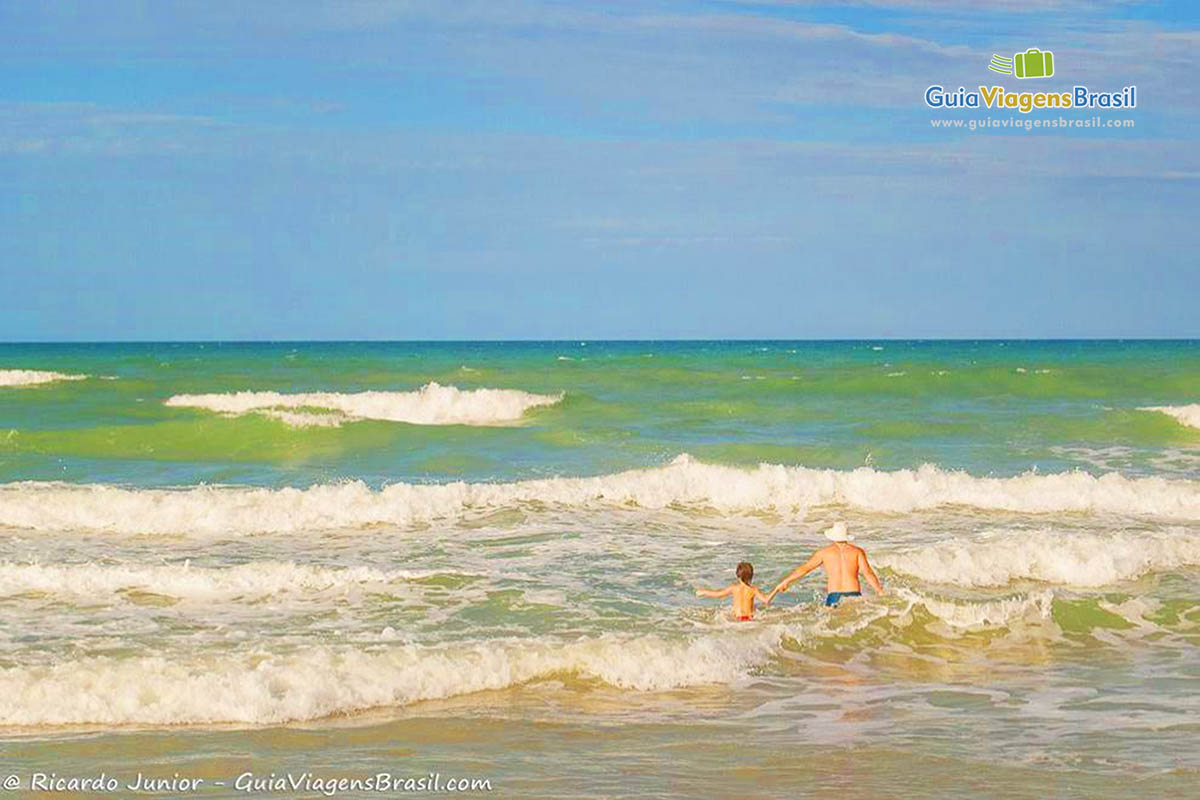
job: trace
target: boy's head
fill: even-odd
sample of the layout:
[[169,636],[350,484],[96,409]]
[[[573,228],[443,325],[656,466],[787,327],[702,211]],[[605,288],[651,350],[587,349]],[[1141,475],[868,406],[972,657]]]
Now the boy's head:
[[736,574],[739,580],[749,585],[754,575],[754,569],[751,563],[743,561],[738,564],[736,568]]

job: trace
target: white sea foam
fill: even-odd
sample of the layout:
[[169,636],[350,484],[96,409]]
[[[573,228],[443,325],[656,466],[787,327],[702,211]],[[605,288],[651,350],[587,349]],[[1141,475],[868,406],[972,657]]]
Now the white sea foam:
[[1046,590],[1029,594],[986,600],[958,601],[936,597],[902,588],[900,593],[914,605],[920,605],[943,622],[955,628],[969,629],[1007,627],[1017,619],[1030,617],[1044,619],[1050,616],[1054,593]]
[[784,633],[780,626],[756,626],[750,629],[702,635],[689,639],[609,635],[566,643],[539,639],[511,640],[432,647],[407,644],[386,649],[316,646],[282,655],[258,650],[241,654],[210,653],[184,658],[87,658],[34,667],[16,666],[0,669],[0,725],[100,724],[262,723],[312,719],[336,714],[509,687],[549,676],[571,674],[631,690],[662,690],[701,684],[733,682],[770,657]]
[[0,387],[21,387],[61,381],[74,381],[83,380],[90,376],[79,374],[68,374],[50,371],[14,369],[0,369]]
[[198,567],[185,563],[177,565],[150,565],[93,563],[75,564],[0,563],[0,597],[36,593],[105,599],[122,592],[139,591],[184,599],[207,600],[223,598],[249,598],[304,592],[338,592],[374,585],[380,586],[418,579],[442,573],[405,570],[383,570],[367,567],[329,568],[290,562],[265,561],[220,568]]
[[1173,406],[1160,406],[1144,407],[1139,410],[1162,412],[1174,418],[1182,424],[1191,427],[1200,428],[1200,404],[1189,404],[1191,405]]
[[268,408],[256,412],[263,415],[280,421],[291,427],[338,427],[349,419],[344,415],[339,413],[316,413],[273,408]]
[[12,664],[0,669],[0,725],[272,723],[309,719],[444,698],[571,676],[633,691],[657,691],[709,684],[737,684],[776,657],[787,657],[780,645],[788,638],[805,644],[814,638],[843,638],[886,617],[902,620],[913,606],[921,605],[948,626],[965,630],[1011,626],[1024,619],[1037,623],[1049,618],[1053,596],[1050,590],[981,601],[951,600],[902,589],[897,599],[868,599],[830,613],[823,609],[771,612],[806,619],[784,623],[764,618],[752,625],[714,624],[693,635],[608,634],[569,641],[539,637],[426,645],[398,642],[395,629],[386,628],[367,645],[317,645],[271,650],[266,643],[243,651],[211,650],[164,656],[63,658],[47,664]]
[[996,531],[981,541],[947,541],[906,552],[878,554],[874,559],[878,564],[925,581],[974,587],[1003,586],[1018,580],[1029,580],[1076,587],[1099,587],[1134,579],[1147,573],[1200,565],[1200,535],[1181,530],[1153,533],[1126,532],[1107,535],[1042,530]]
[[[164,402],[166,406],[199,408],[230,415],[266,414],[293,426],[336,425],[346,421],[369,419],[425,425],[499,425],[517,422],[529,409],[556,404],[562,400],[563,394],[543,395],[509,389],[485,389],[464,390],[431,382],[417,390],[408,392],[372,391],[353,393],[319,392],[286,394],[270,391],[253,391],[172,396]],[[315,414],[314,409],[324,413]]]
[[238,652],[215,650],[165,656],[68,658],[35,665],[12,664],[0,670],[0,726],[241,723],[264,724],[313,719],[509,687],[571,676],[633,691],[655,691],[707,684],[736,684],[779,655],[784,639],[843,638],[885,617],[903,620],[912,607],[920,605],[949,627],[967,630],[1015,626],[1024,621],[1040,624],[1049,619],[1054,594],[1048,590],[983,601],[946,599],[901,588],[895,593],[901,602],[868,600],[830,614],[823,609],[800,612],[807,622],[785,624],[764,619],[753,625],[719,624],[691,636],[610,634],[568,641],[542,637],[431,645],[397,642],[396,630],[387,627],[367,645],[315,645],[271,651],[264,645]]
[[1027,513],[1072,512],[1148,515],[1176,519],[1200,519],[1200,483],[1195,481],[1124,477],[1115,473],[1096,478],[1088,473],[1024,474],[1009,478],[976,477],[927,465],[916,470],[882,471],[867,467],[844,471],[765,465],[750,469],[704,464],[683,455],[668,465],[585,478],[552,478],[509,483],[394,484],[376,491],[359,482],[317,485],[307,489],[274,489],[200,486],[183,489],[132,489],[103,485],[27,482],[0,485],[0,526],[44,530],[108,531],[120,533],[194,533],[237,534],[354,528],[375,525],[404,526],[463,516],[465,512],[509,508],[530,504],[575,507],[695,508],[732,513],[773,512],[799,515],[816,506],[841,506],[874,512],[910,512],[950,505]]

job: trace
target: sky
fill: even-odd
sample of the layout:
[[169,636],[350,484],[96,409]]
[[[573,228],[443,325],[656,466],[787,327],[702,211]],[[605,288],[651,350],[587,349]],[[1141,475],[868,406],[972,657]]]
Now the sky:
[[[0,0],[0,341],[410,339],[1200,337],[1198,178],[1200,3],[1050,0],[884,0],[826,3],[797,0],[448,0],[27,2]],[[1136,110],[1041,112],[928,108],[924,91],[933,83],[953,89],[1000,85],[1012,92],[1138,89]],[[934,120],[1132,119],[1130,128],[933,128]],[[1036,48],[1054,52],[1055,76],[1033,81],[988,71],[989,59]]]

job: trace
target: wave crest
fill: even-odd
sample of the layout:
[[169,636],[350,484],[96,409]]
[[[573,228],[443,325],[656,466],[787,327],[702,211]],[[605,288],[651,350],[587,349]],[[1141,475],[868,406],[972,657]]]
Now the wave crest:
[[973,587],[997,587],[1023,580],[1078,587],[1100,587],[1134,579],[1148,573],[1200,565],[1200,535],[1177,530],[1167,532],[1105,535],[1038,530],[1034,531],[998,531],[984,541],[950,541],[931,545],[907,552],[880,554],[875,560],[881,565],[928,582]]
[[306,720],[518,686],[538,681],[570,676],[635,691],[661,691],[710,684],[735,685],[795,649],[819,640],[844,640],[885,619],[875,634],[919,647],[926,635],[907,640],[903,631],[915,606],[923,607],[946,628],[939,634],[957,638],[960,633],[984,629],[1007,629],[1018,637],[1045,635],[1056,599],[1050,590],[984,601],[955,601],[900,588],[896,598],[869,599],[832,612],[817,605],[767,613],[756,624],[718,623],[702,633],[686,636],[611,633],[569,641],[540,637],[427,645],[313,645],[285,652],[271,652],[261,647],[241,652],[201,652],[176,656],[93,657],[0,668],[0,725],[141,724],[277,723]]
[[329,568],[291,562],[260,561],[236,566],[217,568],[192,566],[188,563],[172,565],[70,564],[0,563],[0,598],[33,592],[105,599],[121,592],[135,590],[184,599],[251,598],[298,592],[340,592],[362,587],[381,586],[449,573],[442,571],[385,570],[368,567]]
[[542,677],[568,673],[633,690],[658,690],[734,680],[768,657],[782,636],[778,629],[764,627],[738,636],[707,635],[688,640],[608,635],[564,644],[534,640],[518,640],[433,648],[408,644],[377,652],[344,647],[316,646],[288,654],[251,653],[206,655],[190,659],[93,657],[41,667],[11,667],[0,671],[0,723],[9,725],[271,723],[319,718],[337,714],[511,687]]
[[1139,410],[1161,412],[1162,413],[1172,417],[1182,424],[1189,427],[1200,428],[1200,404],[1189,404],[1191,405],[1173,406],[1162,406],[1144,407]]
[[282,393],[270,391],[175,395],[165,401],[165,406],[198,408],[230,415],[263,414],[295,427],[332,426],[348,421],[371,419],[422,425],[501,425],[518,421],[529,409],[559,404],[564,394],[543,395],[517,390],[488,388],[464,390],[431,382],[414,392],[371,391],[352,393],[324,392],[298,393]]
[[77,374],[68,374],[51,371],[12,369],[0,369],[0,387],[21,387],[61,381],[75,381],[87,379],[89,375]]
[[847,472],[763,464],[753,470],[700,463],[683,454],[668,465],[584,478],[553,478],[504,483],[393,484],[376,491],[359,482],[277,489],[203,486],[180,489],[138,489],[99,485],[27,482],[0,485],[0,526],[42,530],[102,531],[120,533],[187,533],[248,534],[360,528],[375,525],[405,526],[460,517],[471,511],[490,511],[530,504],[566,507],[619,507],[712,509],[727,513],[773,512],[802,515],[811,507],[840,506],[872,512],[903,513],[954,505],[1023,513],[1077,512],[1156,516],[1173,519],[1200,519],[1200,485],[1196,481],[1125,477],[1115,473],[1097,477],[1087,473],[1025,474],[1009,478],[979,477],[926,465],[917,470],[879,471],[866,467]]

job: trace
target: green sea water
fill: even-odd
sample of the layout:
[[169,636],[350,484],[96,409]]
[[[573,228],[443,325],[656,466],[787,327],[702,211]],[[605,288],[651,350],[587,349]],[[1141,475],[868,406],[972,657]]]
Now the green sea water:
[[[374,485],[396,480],[512,480],[535,475],[587,475],[657,464],[684,452],[712,462],[747,465],[765,462],[845,469],[865,465],[893,469],[931,463],[981,474],[1014,474],[1034,467],[1044,470],[1121,468],[1139,474],[1196,473],[1197,430],[1142,407],[1195,403],[1200,362],[1200,343],[1192,342],[706,342],[374,343],[1,345],[0,369],[40,369],[90,377],[84,381],[59,382],[0,393],[0,480],[53,479],[155,485],[227,482],[283,486],[359,477]],[[487,387],[566,395],[561,403],[529,412],[518,427],[395,425],[367,418],[348,426],[297,428],[258,414],[224,415],[162,404],[175,394],[251,391],[412,391],[431,381],[464,389]]]
[[[245,772],[489,776],[499,797],[759,795],[952,796],[966,787],[990,797],[1187,796],[1200,772],[1194,741],[1200,721],[1200,451],[1200,341],[579,342],[518,343],[0,344],[0,756],[13,773],[197,775],[209,781],[201,796],[247,796],[223,782]],[[882,577],[887,593],[825,609],[821,581],[813,575],[748,623],[732,622],[724,605],[695,597],[694,587],[730,583],[737,561],[751,560],[765,589],[822,544],[821,529],[845,520]]]

